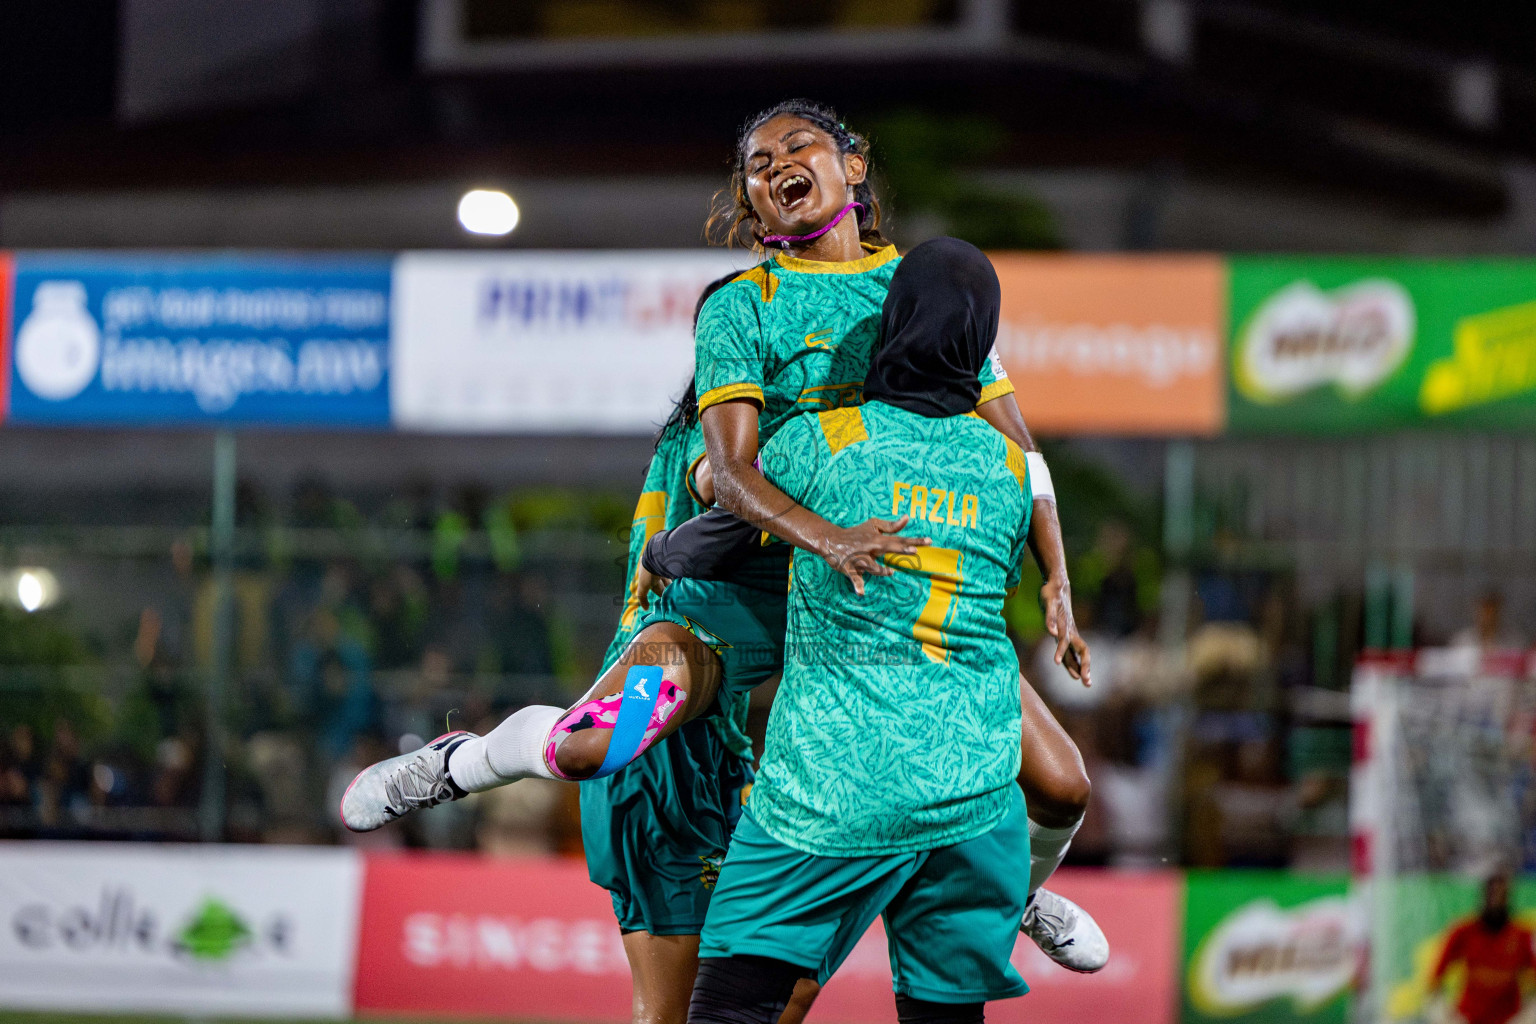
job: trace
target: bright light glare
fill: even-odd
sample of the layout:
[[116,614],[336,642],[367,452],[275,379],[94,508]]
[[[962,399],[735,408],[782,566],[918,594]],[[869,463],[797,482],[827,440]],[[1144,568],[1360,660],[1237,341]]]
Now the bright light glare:
[[16,577],[16,594],[18,602],[24,611],[31,613],[42,607],[45,597],[45,588],[43,580],[35,573],[30,571],[23,571]]
[[458,205],[458,218],[462,226],[469,232],[488,235],[504,235],[510,233],[517,225],[520,215],[519,209],[511,197],[503,191],[475,189],[468,192],[462,197]]

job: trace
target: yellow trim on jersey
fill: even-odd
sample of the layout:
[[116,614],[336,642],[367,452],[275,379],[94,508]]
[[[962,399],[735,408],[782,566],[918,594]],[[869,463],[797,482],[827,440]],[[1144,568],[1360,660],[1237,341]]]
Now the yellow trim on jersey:
[[685,486],[689,494],[700,506],[709,507],[711,503],[704,501],[697,491],[695,483],[695,474],[699,465],[707,456],[707,451],[701,453],[693,460],[688,465],[685,476]]
[[765,264],[761,264],[735,277],[731,283],[742,282],[750,282],[755,284],[759,287],[761,300],[764,304],[772,302],[780,283],[775,276],[770,272]]
[[[640,494],[633,519],[633,525],[643,525],[645,542],[649,541],[664,526],[668,495],[666,491],[650,491]],[[625,604],[621,617],[621,623],[624,628],[631,627],[639,609],[639,565],[628,587]]]
[[718,656],[726,649],[730,649],[734,646],[722,638],[700,625],[688,616],[683,616],[685,623],[685,627]]
[[835,262],[807,260],[780,253],[775,254],[774,259],[785,269],[798,272],[817,274],[856,274],[869,271],[885,264],[898,257],[899,253],[893,244],[874,251],[859,260]]
[[[862,401],[863,381],[854,381],[817,386],[805,389],[797,398],[797,404],[811,405],[821,407],[820,411],[858,404]],[[822,391],[830,394],[823,395]]]
[[700,413],[715,405],[728,401],[746,399],[753,401],[761,408],[764,404],[764,397],[761,387],[752,383],[743,382],[724,385],[712,389],[699,396],[698,405]]
[[1016,478],[1022,488],[1027,488],[1028,468],[1024,453],[1019,445],[1012,440],[1005,437],[1006,462],[1009,469]]
[[1010,379],[1005,377],[983,386],[977,402],[978,406],[1016,392]]
[[831,452],[833,455],[847,446],[869,439],[859,408],[855,406],[835,409],[817,414],[821,429]]

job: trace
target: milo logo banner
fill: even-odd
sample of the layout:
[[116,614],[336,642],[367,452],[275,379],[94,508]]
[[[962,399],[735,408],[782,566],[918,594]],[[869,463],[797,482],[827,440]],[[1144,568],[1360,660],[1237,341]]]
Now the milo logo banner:
[[1359,965],[1365,922],[1353,909],[1347,897],[1348,879],[1343,876],[1296,876],[1281,872],[1255,871],[1192,872],[1187,877],[1184,969],[1182,986],[1184,1022],[1345,1022],[1349,992]]
[[1229,427],[1235,432],[1334,432],[1389,429],[1424,424],[1518,427],[1536,425],[1536,262],[1508,260],[1411,261],[1358,259],[1234,258],[1231,262],[1231,344],[1229,352]]

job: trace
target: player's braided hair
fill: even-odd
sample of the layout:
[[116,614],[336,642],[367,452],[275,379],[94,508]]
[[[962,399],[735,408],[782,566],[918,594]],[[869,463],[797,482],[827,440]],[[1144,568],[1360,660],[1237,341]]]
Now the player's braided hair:
[[[836,112],[827,106],[803,99],[792,99],[778,103],[745,122],[738,136],[733,157],[730,184],[715,195],[705,233],[714,243],[727,245],[748,244],[755,250],[762,251],[763,228],[756,220],[746,189],[746,142],[753,132],[775,117],[788,115],[805,120],[830,137],[841,153],[859,155],[869,162],[870,145],[867,138],[848,129]],[[882,247],[890,244],[880,232],[881,208],[868,177],[855,187],[854,201],[862,205],[862,211],[856,211],[861,241]],[[747,225],[750,244],[743,236],[742,225]]]

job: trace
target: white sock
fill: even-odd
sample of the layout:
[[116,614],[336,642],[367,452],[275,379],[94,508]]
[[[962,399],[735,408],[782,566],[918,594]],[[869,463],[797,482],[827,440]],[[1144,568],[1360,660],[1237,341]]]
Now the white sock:
[[1032,820],[1027,821],[1030,840],[1030,876],[1029,891],[1031,895],[1040,888],[1062,862],[1072,839],[1083,822],[1080,818],[1070,826],[1059,828],[1048,828],[1038,825]]
[[466,740],[454,748],[449,759],[448,771],[454,782],[467,792],[483,792],[528,777],[556,779],[544,761],[544,748],[550,732],[567,709],[552,706],[532,705],[513,713],[488,734]]

